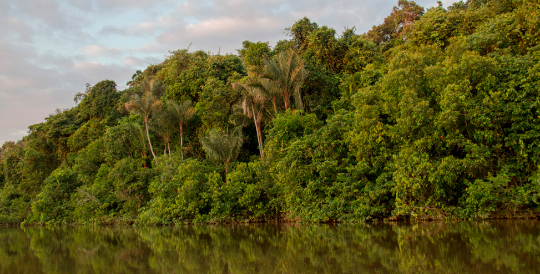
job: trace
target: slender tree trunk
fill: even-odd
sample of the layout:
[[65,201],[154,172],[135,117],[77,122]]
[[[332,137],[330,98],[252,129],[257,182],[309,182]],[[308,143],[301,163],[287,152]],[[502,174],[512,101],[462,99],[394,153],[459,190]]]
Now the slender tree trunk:
[[[299,104],[301,108],[301,109],[299,110],[304,111],[304,106],[302,100],[300,91],[298,91],[298,97],[299,103],[297,104]],[[295,99],[296,101],[296,98]]]
[[181,156],[182,160],[184,159],[183,150],[183,127],[182,123],[179,123],[179,127],[181,142]]
[[228,184],[228,180],[227,176],[229,168],[229,163],[227,160],[225,163],[225,174],[226,184]]
[[275,112],[277,115],[278,110],[277,109],[277,103],[276,101],[277,99],[275,95],[272,96],[272,101]]
[[255,114],[253,106],[253,101],[252,104],[252,114],[256,128],[257,137],[259,146],[260,154],[262,160],[264,157],[263,147],[262,138],[262,134],[260,128],[260,123],[259,123],[256,115]]
[[290,105],[290,94],[285,90],[283,94],[285,107],[285,110],[289,109]]
[[167,155],[167,138],[165,134],[161,137],[163,137],[165,143],[164,147],[164,151],[163,155]]
[[149,117],[145,116],[145,123],[146,133],[149,144],[151,151],[152,154],[155,160],[156,157],[154,152],[153,149],[149,135],[148,122],[148,118]]
[[170,139],[168,136],[167,141],[167,146],[168,150],[169,158],[171,157],[170,144]]
[[260,151],[261,159],[264,159],[264,153],[263,142],[261,128],[260,122],[257,128],[256,127],[258,138],[258,142],[260,147]]

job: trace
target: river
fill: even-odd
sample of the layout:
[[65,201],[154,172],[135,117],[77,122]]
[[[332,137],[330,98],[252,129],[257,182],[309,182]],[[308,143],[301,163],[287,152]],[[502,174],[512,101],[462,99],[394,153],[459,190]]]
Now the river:
[[462,222],[431,222],[412,224],[252,224],[222,225],[195,225],[171,227],[103,227],[97,226],[21,227],[0,227],[0,272],[12,274],[19,273],[248,273],[538,273],[540,266],[540,223],[535,220],[506,220],[502,221]]

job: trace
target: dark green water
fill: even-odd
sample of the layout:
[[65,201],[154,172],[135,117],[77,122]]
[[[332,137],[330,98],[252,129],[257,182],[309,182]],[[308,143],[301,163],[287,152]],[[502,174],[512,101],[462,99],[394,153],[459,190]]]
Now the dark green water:
[[275,225],[195,226],[149,228],[71,227],[36,227],[16,228],[0,227],[0,273],[225,273],[540,273],[540,222],[515,220],[508,221],[453,223],[427,223],[408,225],[302,225],[293,224]]

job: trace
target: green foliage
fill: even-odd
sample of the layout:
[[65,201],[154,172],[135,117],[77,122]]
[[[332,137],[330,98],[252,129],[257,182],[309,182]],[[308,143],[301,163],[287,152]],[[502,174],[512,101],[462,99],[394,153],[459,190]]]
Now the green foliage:
[[383,24],[373,27],[370,31],[365,34],[365,37],[377,45],[384,44],[386,50],[394,44],[400,43],[401,38],[411,31],[414,22],[420,18],[424,12],[424,8],[420,7],[414,1],[398,0],[398,6],[394,7],[391,14],[385,18]]
[[150,198],[148,190],[150,180],[153,176],[153,170],[142,167],[142,161],[129,158],[125,158],[117,162],[112,168],[103,163],[98,171],[92,184],[81,187],[73,197],[71,202],[75,209],[74,216],[78,222],[88,223],[92,222],[103,223],[116,222],[129,223],[134,221],[138,215],[142,207],[144,207]]
[[84,149],[78,153],[73,166],[73,170],[77,172],[79,179],[83,184],[87,184],[91,183],[94,179],[101,165],[105,162],[105,158],[103,154],[104,150],[104,145],[101,139],[93,142]]
[[20,145],[18,145],[12,142],[7,142],[2,145],[1,150],[0,159],[2,164],[0,169],[2,176],[2,185],[10,182],[14,184],[19,184],[23,175],[19,172],[23,164],[22,162],[24,155],[24,148]]
[[116,82],[109,80],[104,80],[91,87],[88,83],[85,93],[80,93],[76,95],[75,100],[76,102],[80,101],[78,106],[79,110],[78,117],[80,120],[87,121],[94,118],[100,120],[105,119],[109,119],[116,116],[118,112],[116,110],[118,100],[120,96],[116,89]]
[[157,78],[162,79],[167,86],[167,90],[166,94],[167,98],[180,102],[187,100],[198,101],[208,78],[214,78],[221,81],[224,86],[229,82],[229,78],[238,78],[238,75],[243,75],[245,70],[239,57],[232,55],[210,55],[201,51],[197,51],[193,53],[188,52],[188,50],[178,50],[172,52],[163,63],[163,67],[157,74]]
[[31,208],[30,199],[24,192],[17,188],[13,185],[8,183],[9,184],[4,184],[0,192],[0,223],[5,224],[12,224],[21,223],[27,216]]
[[145,126],[147,139],[149,144],[151,154],[152,154],[155,160],[156,155],[154,152],[149,133],[149,120],[151,115],[156,113],[161,109],[162,103],[159,99],[162,95],[164,88],[163,83],[159,80],[152,79],[152,80],[146,79],[139,83],[137,93],[133,94],[130,99],[130,101],[125,104],[125,108],[129,111],[135,114],[139,115],[143,117]]
[[318,29],[318,24],[310,21],[307,17],[305,17],[294,23],[292,27],[286,30],[290,30],[290,36],[292,36],[292,42],[294,47],[302,51],[306,49],[308,45],[309,37],[308,39],[310,33]]
[[268,170],[268,166],[263,162],[257,160],[247,163],[239,163],[228,175],[229,184],[223,186],[228,202],[228,211],[220,215],[234,219],[248,219],[255,220],[271,218],[275,217],[281,211],[282,203],[280,198],[279,187],[275,185]]
[[52,115],[47,118],[45,123],[36,125],[35,130],[42,131],[46,134],[44,136],[49,143],[56,149],[55,154],[61,161],[66,162],[69,150],[68,141],[71,135],[75,133],[79,126],[79,123],[76,118],[77,110],[73,109],[63,111],[57,110],[56,115]]
[[208,129],[212,127],[226,128],[230,126],[229,120],[232,113],[232,105],[239,100],[240,94],[229,85],[215,78],[208,78],[205,83],[200,94],[200,100],[195,104],[195,109],[203,124],[203,129]]
[[290,49],[288,51],[282,52],[269,61],[265,62],[265,67],[263,75],[264,78],[268,79],[269,84],[267,88],[271,94],[279,94],[283,100],[285,109],[290,109],[290,98],[293,97],[297,109],[303,110],[302,96],[300,91],[309,72],[304,67],[304,62],[299,57],[297,53],[294,50]]
[[222,180],[220,176],[216,177],[216,169],[206,164],[194,159],[189,159],[184,161],[172,160],[168,159],[159,162],[156,168],[158,174],[152,181],[149,186],[149,191],[152,197],[147,207],[139,216],[138,223],[145,224],[164,224],[176,222],[199,221],[209,220],[207,215],[210,211],[211,198],[209,180],[216,183]]
[[291,47],[296,48],[303,59],[304,67],[307,72],[307,77],[301,87],[302,101],[305,111],[316,113],[319,118],[326,119],[331,112],[331,102],[339,98],[339,91],[340,73],[355,73],[368,63],[379,59],[378,49],[372,44],[367,43],[354,33],[354,28],[345,30],[339,38],[336,38],[336,31],[325,26],[320,27],[315,23],[311,23],[308,18],[303,18],[295,23],[290,30],[292,39],[289,43],[283,41],[276,46],[275,51],[280,53],[289,51]]
[[345,140],[345,135],[351,128],[353,124],[353,116],[351,112],[340,111],[327,120],[327,124],[323,126],[312,114],[304,116],[294,115],[285,115],[277,117],[269,134],[276,143],[270,142],[267,147],[271,160],[271,167],[270,172],[276,184],[280,186],[284,210],[290,218],[299,218],[303,220],[314,221],[352,220],[369,218],[376,214],[365,209],[373,205],[366,204],[364,188],[368,182],[360,176],[358,170],[354,168],[355,159],[350,153],[349,145]]
[[268,173],[267,167],[260,161],[239,164],[227,175],[229,183],[225,183],[221,174],[214,167],[195,160],[178,161],[178,159],[165,160],[156,166],[157,175],[151,183],[149,190],[153,198],[138,219],[138,223],[145,224],[162,224],[182,222],[187,222],[247,220],[257,220],[275,217],[280,207],[278,191]]
[[268,42],[251,42],[246,40],[242,42],[242,49],[238,50],[240,56],[244,61],[244,63],[247,68],[251,68],[251,70],[261,70],[264,64],[264,61],[271,57],[271,50]]
[[311,134],[316,130],[321,127],[323,123],[313,114],[302,115],[302,113],[298,111],[292,112],[290,110],[278,115],[272,122],[268,129],[267,139],[267,147],[270,146],[269,151],[270,155],[276,154],[276,158],[279,158],[280,154],[284,151],[284,147],[295,140],[305,135]]
[[[118,92],[112,80],[101,81],[75,96],[79,106],[53,113],[43,122],[29,127],[29,135],[18,142],[6,142],[0,149],[0,223],[63,223],[67,222],[165,224],[187,222],[257,221],[278,218],[317,222],[412,218],[477,218],[534,216],[539,214],[540,98],[539,4],[532,0],[477,1],[457,2],[446,9],[441,5],[425,10],[412,1],[400,0],[385,21],[364,35],[355,34],[355,28],[345,29],[339,36],[335,30],[303,18],[288,28],[290,40],[281,40],[273,47],[266,42],[244,42],[238,56],[183,50],[171,51],[164,61],[136,72],[125,90]],[[248,126],[245,131],[231,130],[238,125]],[[206,157],[220,164],[203,161]]]
[[207,154],[209,158],[215,161],[222,162],[225,166],[225,175],[226,177],[229,170],[229,166],[231,162],[235,161],[238,156],[241,147],[244,140],[242,135],[241,128],[237,127],[231,134],[220,131],[216,129],[211,129],[209,132],[207,137],[203,137],[200,141],[204,150]]
[[76,174],[70,167],[61,167],[52,172],[52,174],[46,179],[45,179],[42,191],[37,195],[36,200],[32,202],[32,214],[28,217],[27,222],[48,223],[68,223],[72,221],[72,212],[74,208],[70,203],[70,198],[80,184]]
[[147,160],[149,154],[148,147],[148,143],[146,139],[146,135],[144,130],[144,126],[138,123],[137,116],[130,116],[130,117],[122,121],[117,125],[113,127],[108,127],[103,136],[102,142],[104,147],[102,152],[107,163],[112,166],[118,161],[124,158],[130,157],[131,158]]
[[348,50],[343,58],[343,70],[349,73],[363,72],[369,64],[378,63],[383,61],[382,57],[378,51],[376,45],[362,38],[356,38],[351,42]]
[[76,152],[86,147],[93,141],[99,138],[104,132],[104,124],[100,123],[97,119],[92,119],[85,123],[74,132],[68,139],[67,144],[70,150]]

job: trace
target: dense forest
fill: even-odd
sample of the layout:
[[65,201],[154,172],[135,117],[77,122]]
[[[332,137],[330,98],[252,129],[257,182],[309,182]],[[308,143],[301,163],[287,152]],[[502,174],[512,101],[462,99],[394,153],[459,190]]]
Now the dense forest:
[[304,221],[308,222],[513,217],[531,217],[540,214],[540,32],[540,4],[534,0],[473,0],[425,9],[412,1],[400,0],[385,21],[363,34],[356,34],[354,27],[337,34],[335,30],[303,18],[287,29],[288,38],[272,46],[267,42],[244,41],[237,54],[224,55],[186,49],[171,51],[164,61],[136,72],[124,90],[117,90],[116,82],[104,80],[75,95],[76,106],[52,114],[41,123],[30,126],[28,135],[18,142],[5,142],[0,149],[0,223],[50,224],[55,223],[139,224],[146,225],[199,222],[264,221]]

